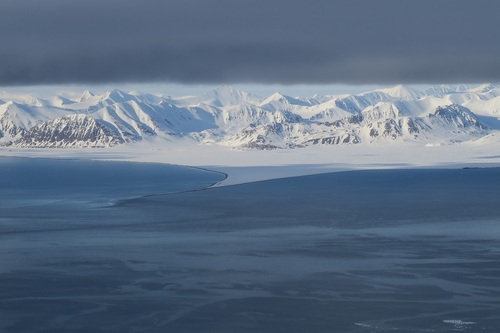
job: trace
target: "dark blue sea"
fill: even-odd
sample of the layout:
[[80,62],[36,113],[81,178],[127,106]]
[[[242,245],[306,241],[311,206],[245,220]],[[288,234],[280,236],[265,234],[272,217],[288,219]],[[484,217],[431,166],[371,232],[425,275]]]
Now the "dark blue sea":
[[0,332],[334,332],[500,332],[500,169],[413,170],[353,171],[282,179],[224,187],[206,188],[225,178],[223,174],[198,169],[168,165],[66,160],[0,158]]

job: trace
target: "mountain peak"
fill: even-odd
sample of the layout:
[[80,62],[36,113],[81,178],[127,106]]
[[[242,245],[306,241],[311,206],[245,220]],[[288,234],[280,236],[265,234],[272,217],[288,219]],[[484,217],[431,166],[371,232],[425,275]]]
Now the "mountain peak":
[[279,92],[275,92],[264,100],[260,105],[261,106],[268,110],[274,110],[283,108],[287,108],[291,105],[289,98],[281,93]]
[[122,96],[129,95],[123,91],[119,89],[116,88],[108,91],[107,91],[105,95],[110,96]]
[[85,90],[82,94],[79,100],[80,101],[85,101],[95,96],[91,91],[87,90]]
[[108,91],[104,94],[104,99],[108,99],[116,103],[120,103],[129,100],[134,99],[133,95],[128,94],[121,90],[117,89],[112,89],[114,90]]
[[283,107],[288,108],[292,106],[312,106],[311,101],[301,99],[292,97],[285,95],[280,92],[275,92],[263,101],[260,105],[263,106],[270,106],[274,108],[278,108]]
[[6,101],[3,105],[6,109],[9,109],[13,107],[17,108],[21,108],[22,104],[21,104],[17,102],[12,100],[10,100]]
[[220,97],[229,98],[241,98],[245,99],[250,97],[250,93],[240,90],[228,85],[222,85],[211,91],[212,95],[215,95]]
[[398,99],[409,100],[417,99],[422,95],[413,89],[402,84],[400,84],[390,88],[379,89],[375,91],[384,93],[390,96]]
[[424,91],[425,95],[442,96],[448,94],[458,93],[462,93],[469,90],[470,88],[469,86],[464,84],[454,85],[447,85],[441,84],[443,85],[436,85],[430,86],[426,89]]
[[486,83],[482,84],[477,87],[470,89],[469,88],[469,92],[476,93],[486,93],[492,90],[500,87],[500,85],[491,83]]
[[267,98],[266,99],[264,102],[267,101],[281,101],[288,102],[288,100],[287,96],[283,95],[282,93],[277,91],[277,92],[274,93]]
[[213,93],[221,94],[225,94],[238,95],[245,92],[243,92],[229,85],[222,85],[212,90]]
[[222,85],[205,94],[199,98],[203,102],[221,107],[223,106],[250,103],[250,104],[255,103],[258,99],[247,92],[239,90],[231,86],[227,85]]

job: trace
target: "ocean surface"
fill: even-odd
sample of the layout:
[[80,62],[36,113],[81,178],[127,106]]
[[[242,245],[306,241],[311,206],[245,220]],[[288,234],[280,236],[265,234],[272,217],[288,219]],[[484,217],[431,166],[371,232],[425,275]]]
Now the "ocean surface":
[[223,179],[224,175],[203,170],[169,165],[110,162],[0,158],[0,332],[374,332],[500,332],[500,169],[354,171],[283,179],[224,187],[204,188]]

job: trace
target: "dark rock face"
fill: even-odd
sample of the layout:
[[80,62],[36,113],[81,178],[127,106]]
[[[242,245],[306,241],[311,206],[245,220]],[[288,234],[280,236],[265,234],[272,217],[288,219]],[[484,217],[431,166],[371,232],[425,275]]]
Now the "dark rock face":
[[479,119],[468,109],[459,105],[454,104],[446,106],[437,108],[434,114],[430,114],[429,117],[432,119],[438,119],[443,122],[447,124],[455,126],[457,128],[466,128],[475,127],[483,130],[488,128],[485,125],[481,123]]
[[55,119],[31,128],[18,140],[14,142],[15,145],[23,147],[103,147],[112,146],[123,143],[125,141],[104,124],[88,116],[77,114]]
[[349,133],[345,133],[345,134],[337,136],[326,137],[318,138],[313,139],[306,142],[307,143],[315,145],[334,145],[345,144],[343,145],[351,144],[355,144],[360,143],[360,139],[356,135]]

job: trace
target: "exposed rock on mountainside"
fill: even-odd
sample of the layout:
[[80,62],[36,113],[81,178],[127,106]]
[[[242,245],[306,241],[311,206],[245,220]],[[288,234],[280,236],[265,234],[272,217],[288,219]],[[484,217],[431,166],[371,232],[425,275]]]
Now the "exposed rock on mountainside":
[[401,85],[354,95],[315,96],[310,98],[292,97],[276,93],[265,99],[225,86],[200,96],[169,97],[133,92],[127,93],[116,89],[100,95],[85,91],[80,97],[73,99],[57,96],[47,99],[41,99],[30,96],[2,94],[0,102],[0,145],[12,145],[20,147],[106,147],[154,138],[156,142],[177,140],[196,141],[205,144],[216,144],[242,149],[263,149],[296,148],[312,145],[349,145],[362,143],[383,144],[390,141],[448,142],[453,143],[489,137],[500,129],[500,85],[486,84],[476,88],[464,86],[436,86],[420,92]]
[[14,142],[14,145],[22,147],[107,147],[116,145],[124,142],[122,138],[120,137],[104,124],[88,116],[79,114],[75,114],[48,121],[27,130],[21,138]]

